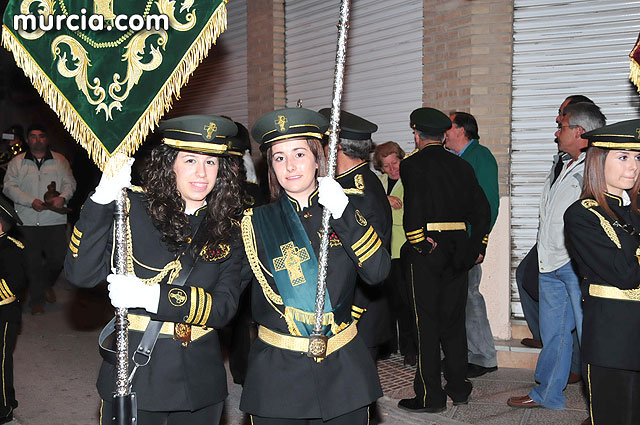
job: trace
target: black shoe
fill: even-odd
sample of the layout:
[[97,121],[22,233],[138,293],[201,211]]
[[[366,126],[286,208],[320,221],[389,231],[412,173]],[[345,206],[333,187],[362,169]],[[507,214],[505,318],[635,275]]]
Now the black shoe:
[[0,424],[3,424],[8,423],[13,421],[13,416],[11,412],[8,416],[2,417],[0,419]]
[[466,374],[467,378],[475,378],[497,370],[498,368],[497,366],[493,367],[485,367],[470,363],[468,365],[467,376]]
[[416,355],[414,354],[406,354],[408,355],[404,355],[403,363],[404,365],[415,366],[417,362]]
[[466,399],[462,400],[453,400],[453,405],[456,406],[463,405],[467,405],[469,401],[470,397],[469,395]]
[[446,410],[446,405],[441,407],[429,407],[423,406],[421,402],[416,397],[411,399],[404,399],[400,400],[398,404],[398,408],[406,411],[415,412],[440,413]]

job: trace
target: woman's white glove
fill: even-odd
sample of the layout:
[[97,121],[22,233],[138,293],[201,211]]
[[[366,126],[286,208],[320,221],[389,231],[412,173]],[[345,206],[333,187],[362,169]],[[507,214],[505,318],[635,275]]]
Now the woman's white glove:
[[109,295],[112,305],[117,308],[143,308],[148,312],[156,314],[158,310],[160,294],[160,287],[158,283],[150,286],[145,284],[138,278],[132,275],[111,274],[107,276]]
[[318,199],[319,203],[329,210],[334,219],[339,219],[342,215],[349,201],[348,198],[343,189],[336,180],[326,177],[319,177],[319,195]]
[[131,187],[131,171],[133,162],[133,158],[128,158],[118,171],[116,171],[114,175],[110,176],[108,172],[104,172],[98,185],[95,190],[95,193],[91,196],[91,200],[99,204],[104,205],[108,204],[114,201],[118,198],[121,189]]

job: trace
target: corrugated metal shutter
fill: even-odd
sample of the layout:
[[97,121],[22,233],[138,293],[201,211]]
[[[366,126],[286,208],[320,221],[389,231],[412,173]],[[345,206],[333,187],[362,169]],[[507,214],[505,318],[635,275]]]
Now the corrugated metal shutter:
[[[380,143],[392,140],[399,143],[408,153],[415,148],[410,130],[408,116],[413,109],[422,106],[422,25],[423,19],[422,0],[392,0],[383,2],[376,0],[359,0],[351,3],[351,13],[342,108],[362,116],[378,124],[380,130],[372,136],[375,142]],[[331,106],[340,1],[286,0],[285,6],[286,36],[286,76],[287,106],[295,106],[298,99],[302,99],[304,107],[315,110]]]
[[515,280],[515,269],[521,260],[535,242],[537,231],[539,199],[544,181],[550,169],[553,154],[557,151],[554,141],[555,123],[558,108],[567,95],[584,94],[600,106],[609,123],[638,117],[640,98],[635,88],[628,80],[629,64],[628,55],[640,31],[640,1],[604,0],[514,0],[514,21],[513,94],[511,168],[512,314],[516,317],[522,317]]
[[191,114],[209,114],[226,115],[246,125],[248,124],[247,64],[247,13],[246,0],[236,0],[227,3],[228,26],[226,31],[221,34],[208,56],[199,66],[191,77],[189,83],[181,90],[181,98],[174,103],[170,116],[177,116]]

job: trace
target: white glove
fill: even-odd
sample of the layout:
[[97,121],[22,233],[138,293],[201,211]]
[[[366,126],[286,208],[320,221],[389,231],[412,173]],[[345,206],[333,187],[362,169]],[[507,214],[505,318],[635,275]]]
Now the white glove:
[[319,193],[318,202],[330,211],[333,218],[338,219],[341,217],[349,201],[348,198],[343,189],[336,180],[325,177],[319,177],[319,188],[318,186]]
[[160,292],[160,287],[158,283],[150,286],[145,284],[138,278],[132,275],[127,275],[111,274],[107,276],[109,295],[112,305],[117,308],[143,308],[150,313],[157,313],[159,304]]
[[112,176],[108,176],[109,173],[104,172],[98,185],[95,190],[95,193],[91,196],[91,200],[99,204],[104,205],[111,203],[117,199],[122,188],[127,188],[131,187],[131,170],[134,159],[130,157],[119,170]]

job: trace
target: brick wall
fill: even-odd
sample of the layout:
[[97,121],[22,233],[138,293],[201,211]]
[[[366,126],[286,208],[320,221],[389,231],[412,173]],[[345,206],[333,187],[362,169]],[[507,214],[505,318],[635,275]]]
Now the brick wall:
[[285,90],[284,57],[285,46],[284,31],[284,1],[247,0],[247,20],[248,32],[247,46],[249,115],[249,123],[254,123],[259,117],[268,112],[285,106]]
[[423,89],[423,104],[440,109],[447,113],[455,109],[472,113],[478,121],[481,143],[489,147],[498,161],[501,196],[509,194],[509,162],[511,102],[513,0],[424,0]]

